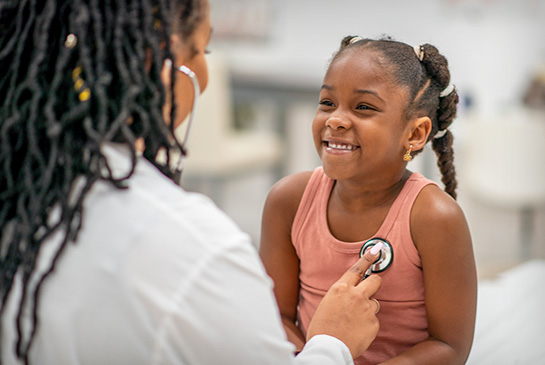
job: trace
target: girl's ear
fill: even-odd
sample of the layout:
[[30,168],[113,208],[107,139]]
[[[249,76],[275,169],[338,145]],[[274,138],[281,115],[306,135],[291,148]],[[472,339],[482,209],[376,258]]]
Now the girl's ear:
[[412,145],[412,151],[418,151],[425,147],[432,125],[431,119],[426,116],[424,117],[420,117],[415,119],[410,122],[410,132],[406,148],[409,148],[409,145]]

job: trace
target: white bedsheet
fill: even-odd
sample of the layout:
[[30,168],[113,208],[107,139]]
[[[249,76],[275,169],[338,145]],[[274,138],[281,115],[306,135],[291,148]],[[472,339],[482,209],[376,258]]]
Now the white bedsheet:
[[476,328],[473,346],[467,364],[476,365],[513,365],[517,364],[532,365],[545,365],[545,260],[531,260],[504,272],[494,279],[480,281],[479,286]]

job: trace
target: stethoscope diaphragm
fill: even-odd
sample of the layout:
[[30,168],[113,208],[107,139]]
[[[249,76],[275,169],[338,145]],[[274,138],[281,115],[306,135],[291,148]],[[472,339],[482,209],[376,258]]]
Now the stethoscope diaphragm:
[[375,262],[371,266],[371,273],[379,273],[384,271],[390,266],[393,261],[393,249],[390,243],[386,240],[378,237],[374,237],[363,244],[359,256],[362,257],[367,250],[370,249],[378,243],[381,242],[383,246],[380,251],[379,256]]

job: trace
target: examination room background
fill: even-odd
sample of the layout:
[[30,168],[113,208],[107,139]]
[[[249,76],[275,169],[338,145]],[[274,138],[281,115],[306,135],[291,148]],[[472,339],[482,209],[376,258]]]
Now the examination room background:
[[[386,34],[412,45],[433,43],[448,57],[452,78],[461,98],[458,116],[451,128],[455,136],[455,163],[458,174],[458,201],[464,210],[471,229],[479,279],[479,291],[474,343],[467,365],[545,364],[545,286],[545,118],[545,0],[335,0],[211,0],[214,31],[209,58],[211,82],[199,102],[182,181],[185,188],[207,193],[259,244],[261,214],[266,195],[274,182],[286,174],[315,168],[319,163],[312,140],[310,127],[317,106],[319,90],[328,60],[346,34],[375,37]],[[433,153],[428,146],[424,153],[411,161],[409,167],[438,182],[439,177]]]
[[[267,192],[276,179],[292,172],[315,168],[319,163],[311,138],[310,125],[316,108],[318,91],[328,60],[342,37],[349,34],[375,37],[386,34],[412,45],[428,42],[437,46],[448,58],[454,82],[461,96],[459,115],[452,128],[455,135],[456,166],[459,174],[459,200],[470,224],[480,277],[487,277],[530,258],[545,258],[545,55],[545,0],[396,0],[374,1],[339,0],[334,2],[322,0],[211,0],[214,29],[210,58],[212,82],[200,105],[190,147],[194,152],[189,159],[184,183],[188,189],[205,191],[250,234],[258,246],[261,211]],[[412,162],[410,167],[439,182],[433,153],[428,150]],[[541,86],[532,104],[528,100],[529,91]]]

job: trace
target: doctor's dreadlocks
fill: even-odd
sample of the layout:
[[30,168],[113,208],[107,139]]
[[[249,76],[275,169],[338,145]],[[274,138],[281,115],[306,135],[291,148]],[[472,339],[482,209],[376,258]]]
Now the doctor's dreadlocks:
[[[180,150],[172,129],[163,121],[162,110],[166,95],[160,80],[160,73],[164,58],[170,56],[168,35],[175,31],[185,38],[189,37],[204,15],[202,0],[0,0],[0,274],[1,316],[16,275],[20,275],[23,283],[23,292],[17,317],[17,356],[28,363],[28,354],[38,323],[37,311],[40,286],[54,269],[56,262],[69,242],[74,242],[81,226],[84,198],[96,181],[105,180],[122,189],[134,170],[136,160],[135,141],[143,137],[146,147],[144,157],[172,179],[173,173],[170,168],[171,148]],[[99,145],[108,141],[123,143],[131,149],[132,169],[124,178],[114,178]],[[36,260],[42,243],[59,230],[64,238],[47,271],[36,278]],[[23,331],[22,310],[31,310],[32,325],[29,331]],[[155,158],[161,149],[167,154],[166,163],[158,163]]]

